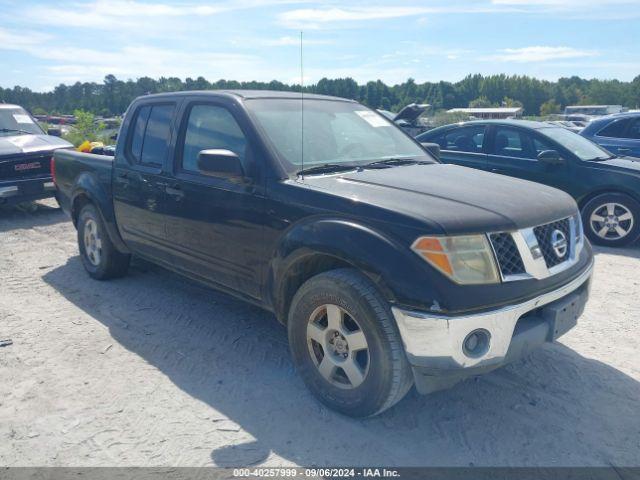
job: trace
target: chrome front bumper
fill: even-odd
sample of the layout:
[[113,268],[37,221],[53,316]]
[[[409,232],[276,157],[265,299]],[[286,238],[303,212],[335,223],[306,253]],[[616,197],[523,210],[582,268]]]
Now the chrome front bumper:
[[[18,185],[13,185],[9,186],[0,186],[0,198],[7,198],[19,195],[20,193],[20,189]],[[42,188],[44,192],[55,191],[56,188],[54,182],[50,181],[42,182]]]
[[[463,369],[480,369],[504,363],[511,345],[518,320],[532,311],[568,296],[582,287],[587,289],[584,298],[585,302],[593,270],[593,262],[581,275],[562,287],[522,303],[501,308],[496,310],[470,315],[450,317],[423,312],[407,311],[392,306],[392,311],[397,323],[409,361],[412,365],[427,368],[434,373],[459,371]],[[486,353],[474,358],[466,354],[463,345],[466,337],[472,332],[480,329],[487,331],[490,339]]]

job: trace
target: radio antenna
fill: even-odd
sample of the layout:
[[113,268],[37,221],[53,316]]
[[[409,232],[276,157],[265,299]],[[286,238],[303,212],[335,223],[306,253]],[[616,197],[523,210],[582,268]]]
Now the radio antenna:
[[[304,81],[303,58],[303,33],[304,32],[300,31],[300,69],[301,81],[300,85],[301,97],[301,171],[304,171]],[[304,173],[301,173],[302,180],[304,180]]]

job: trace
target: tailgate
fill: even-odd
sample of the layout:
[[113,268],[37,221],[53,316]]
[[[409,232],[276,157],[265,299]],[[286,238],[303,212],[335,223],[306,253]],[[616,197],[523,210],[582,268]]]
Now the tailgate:
[[53,152],[40,152],[33,154],[20,154],[15,156],[0,158],[0,182],[15,180],[24,180],[32,178],[40,178],[50,175],[50,162]]

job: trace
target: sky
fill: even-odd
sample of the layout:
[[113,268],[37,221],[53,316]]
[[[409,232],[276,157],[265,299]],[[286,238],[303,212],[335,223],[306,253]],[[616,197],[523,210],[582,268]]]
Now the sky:
[[135,0],[0,0],[0,87],[19,85],[38,91],[49,91],[59,84],[80,81],[101,81],[108,73],[125,80],[143,76],[240,80],[300,82],[300,32],[303,32],[304,81],[311,84],[322,78],[351,77],[361,83],[379,79],[389,84],[401,83],[410,77],[418,81],[456,81],[471,73],[528,75],[550,80],[573,75],[589,78],[630,80],[640,74],[640,0],[338,0],[231,0],[213,1]]

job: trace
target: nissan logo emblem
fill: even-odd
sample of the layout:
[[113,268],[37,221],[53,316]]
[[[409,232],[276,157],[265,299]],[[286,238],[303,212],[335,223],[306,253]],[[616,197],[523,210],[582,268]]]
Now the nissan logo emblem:
[[551,237],[551,245],[557,257],[560,259],[564,258],[566,255],[568,250],[568,246],[567,239],[565,235],[562,231],[556,229],[552,232]]

